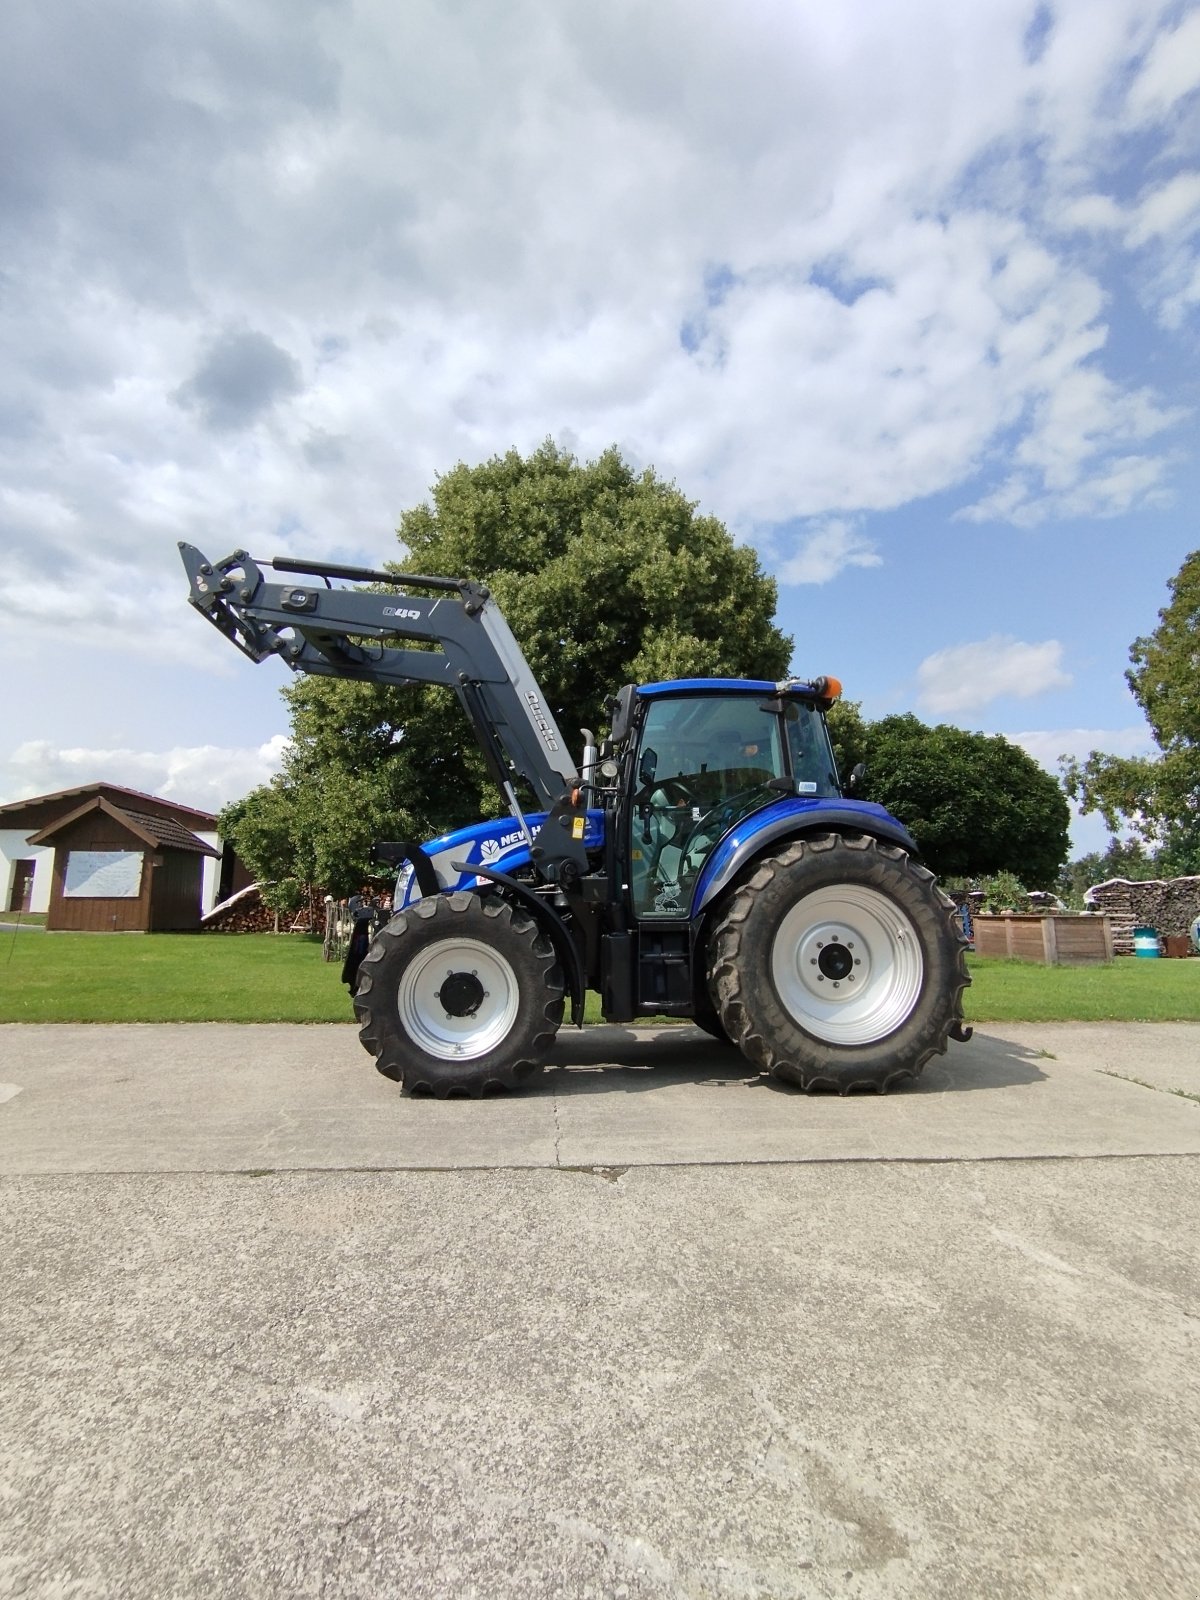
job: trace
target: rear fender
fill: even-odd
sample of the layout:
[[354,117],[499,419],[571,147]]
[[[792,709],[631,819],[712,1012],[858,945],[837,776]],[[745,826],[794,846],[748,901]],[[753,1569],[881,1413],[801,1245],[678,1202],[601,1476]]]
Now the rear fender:
[[845,832],[870,835],[917,855],[917,846],[908,831],[884,808],[874,803],[841,799],[806,799],[788,797],[742,819],[724,837],[712,852],[697,882],[690,913],[694,920],[736,879],[746,865],[771,845],[803,833],[824,832]]

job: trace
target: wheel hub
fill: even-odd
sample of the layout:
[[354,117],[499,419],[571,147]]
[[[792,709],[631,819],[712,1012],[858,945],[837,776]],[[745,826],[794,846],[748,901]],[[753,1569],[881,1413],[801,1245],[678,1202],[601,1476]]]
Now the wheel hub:
[[476,1015],[487,994],[475,972],[450,972],[436,995],[448,1017],[463,1018]]
[[[819,1002],[823,1005],[842,1005],[862,993],[871,976],[871,954],[861,929],[846,921],[816,920],[804,927],[794,951],[794,976],[789,977],[788,986],[792,990],[797,982],[805,992],[806,1003]],[[777,944],[776,959],[785,958],[783,947]]]
[[817,964],[820,975],[827,979],[837,982],[851,977],[855,959],[847,946],[837,942],[832,942],[823,946],[817,958]]

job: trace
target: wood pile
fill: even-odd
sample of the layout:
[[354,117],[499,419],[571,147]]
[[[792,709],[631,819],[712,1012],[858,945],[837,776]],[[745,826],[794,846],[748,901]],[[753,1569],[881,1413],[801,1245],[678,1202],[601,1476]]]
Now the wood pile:
[[201,931],[219,933],[323,932],[325,924],[324,890],[315,886],[308,886],[305,901],[296,912],[277,913],[264,903],[259,885],[253,883],[216,907],[201,920]]
[[1107,913],[1112,921],[1115,953],[1119,955],[1133,954],[1133,934],[1136,927],[1151,927],[1162,938],[1168,935],[1186,935],[1193,921],[1200,912],[1200,875],[1163,880],[1134,881],[1116,878],[1094,886],[1085,892],[1085,902],[1093,909]]

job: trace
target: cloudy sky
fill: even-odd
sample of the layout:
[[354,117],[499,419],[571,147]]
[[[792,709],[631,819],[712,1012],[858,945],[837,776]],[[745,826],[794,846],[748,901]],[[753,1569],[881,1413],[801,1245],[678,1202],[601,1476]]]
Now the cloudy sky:
[[270,775],[286,732],[279,663],[252,668],[186,607],[175,542],[373,563],[397,555],[393,527],[442,469],[553,436],[587,458],[614,442],[724,519],[776,575],[797,673],[835,672],[871,717],[896,709],[1014,737],[1052,768],[1061,751],[1148,749],[1145,727],[1122,679],[1130,640],[1153,627],[1169,578],[1200,541],[1200,264],[1200,6],[1156,0],[740,0],[737,6],[682,0],[507,0],[27,0],[10,15],[0,67],[0,801],[103,777],[212,808]]

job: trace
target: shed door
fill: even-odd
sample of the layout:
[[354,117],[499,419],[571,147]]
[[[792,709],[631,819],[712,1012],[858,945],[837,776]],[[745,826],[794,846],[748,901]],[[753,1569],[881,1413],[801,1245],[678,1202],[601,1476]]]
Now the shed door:
[[31,906],[34,874],[36,862],[32,859],[21,859],[14,862],[14,872],[8,910],[16,912],[28,912]]

